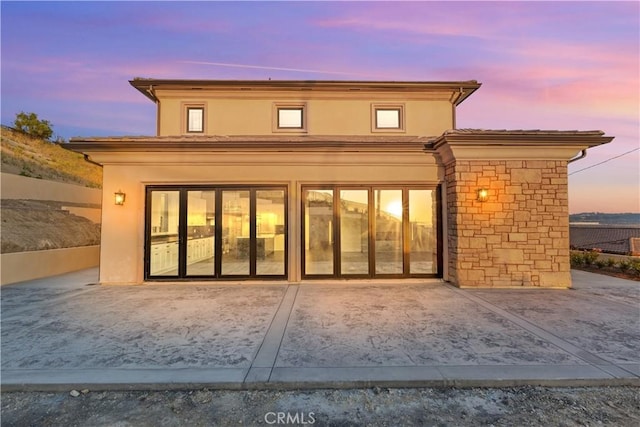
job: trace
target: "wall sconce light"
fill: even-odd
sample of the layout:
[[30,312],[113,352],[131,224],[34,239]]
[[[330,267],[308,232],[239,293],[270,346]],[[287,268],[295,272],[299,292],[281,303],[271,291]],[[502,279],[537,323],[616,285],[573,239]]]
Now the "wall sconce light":
[[114,193],[114,201],[115,205],[119,205],[120,206],[124,205],[126,194],[119,190],[119,191]]
[[488,190],[483,188],[482,188],[477,190],[477,200],[481,202],[484,202],[488,200]]

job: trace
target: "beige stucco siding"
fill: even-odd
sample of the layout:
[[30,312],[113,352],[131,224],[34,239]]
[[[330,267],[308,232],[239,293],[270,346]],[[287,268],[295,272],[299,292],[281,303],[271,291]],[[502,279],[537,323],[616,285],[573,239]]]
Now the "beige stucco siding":
[[[222,185],[285,185],[288,190],[289,281],[299,281],[301,276],[300,265],[301,204],[299,195],[301,186],[308,184],[354,183],[371,184],[437,184],[443,175],[443,169],[437,166],[433,156],[425,153],[376,153],[315,152],[309,153],[115,153],[94,154],[94,158],[104,163],[104,191],[100,283],[142,283],[144,278],[145,191],[146,185],[178,185],[199,184]],[[119,190],[127,193],[125,206],[116,206],[113,202],[113,193]],[[144,158],[148,163],[142,165]]]
[[186,106],[202,105],[205,109],[205,135],[261,135],[278,134],[274,129],[274,103],[304,104],[306,111],[306,130],[298,134],[319,135],[366,135],[377,134],[372,131],[372,104],[403,105],[405,117],[404,116],[405,130],[392,133],[400,135],[439,135],[444,131],[453,127],[453,106],[448,99],[434,99],[427,102],[423,99],[404,99],[400,96],[382,96],[359,99],[332,98],[325,95],[291,96],[280,94],[257,98],[230,97],[230,95],[199,93],[195,97],[191,91],[183,97],[174,93],[165,96],[159,92],[159,136],[173,136],[185,134]]

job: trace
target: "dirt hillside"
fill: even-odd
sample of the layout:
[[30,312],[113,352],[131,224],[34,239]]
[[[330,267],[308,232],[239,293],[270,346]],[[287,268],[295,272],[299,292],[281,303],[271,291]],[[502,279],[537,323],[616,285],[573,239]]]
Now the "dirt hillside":
[[[79,206],[95,208],[99,206],[36,200],[18,200],[2,199],[0,203],[0,231],[1,253],[29,251],[96,245],[100,244],[100,226],[83,217],[74,215],[63,209],[62,206]],[[3,126],[0,130],[2,161],[2,172],[47,180],[81,185],[93,188],[102,188],[102,169],[98,166],[85,161],[82,155],[65,149],[59,145],[40,139],[31,137],[7,127]]]
[[1,207],[1,225],[0,229],[1,253],[20,252],[95,245],[100,244],[100,225],[96,224],[85,218],[71,214],[67,211],[62,209],[62,205],[69,207],[69,203],[29,200],[2,200]]
[[83,155],[63,148],[61,144],[52,143],[38,138],[34,138],[3,125],[0,130],[2,161],[2,172],[60,182],[77,184],[93,188],[102,188],[102,168],[97,165],[85,161]]

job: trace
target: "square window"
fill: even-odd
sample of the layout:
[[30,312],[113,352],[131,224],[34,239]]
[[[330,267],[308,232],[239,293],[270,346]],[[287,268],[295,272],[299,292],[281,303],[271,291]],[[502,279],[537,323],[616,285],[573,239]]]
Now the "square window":
[[204,132],[204,107],[187,107],[187,132],[201,133]]
[[404,104],[372,104],[371,109],[371,128],[372,132],[405,132],[404,113]]
[[278,128],[284,128],[291,129],[289,128],[303,129],[303,108],[278,108]]
[[376,127],[380,129],[400,129],[400,110],[396,109],[376,109]]
[[307,107],[305,103],[274,103],[272,113],[272,132],[280,132],[303,133],[307,132]]

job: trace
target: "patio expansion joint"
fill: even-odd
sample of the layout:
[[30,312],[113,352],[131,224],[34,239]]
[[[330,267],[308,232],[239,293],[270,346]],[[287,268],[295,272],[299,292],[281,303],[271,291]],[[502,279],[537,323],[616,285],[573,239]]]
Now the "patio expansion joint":
[[621,375],[620,371],[629,372],[630,371],[579,347],[569,342],[549,331],[537,325],[525,318],[500,307],[488,301],[483,298],[452,286],[448,286],[449,290],[462,296],[501,316],[532,334],[548,342],[564,351],[609,375],[616,376]]
[[284,339],[285,334],[297,295],[299,287],[298,285],[289,285],[286,289],[285,293],[273,317],[269,327],[256,353],[244,379],[243,383],[252,382],[267,382],[270,380],[280,348]]

